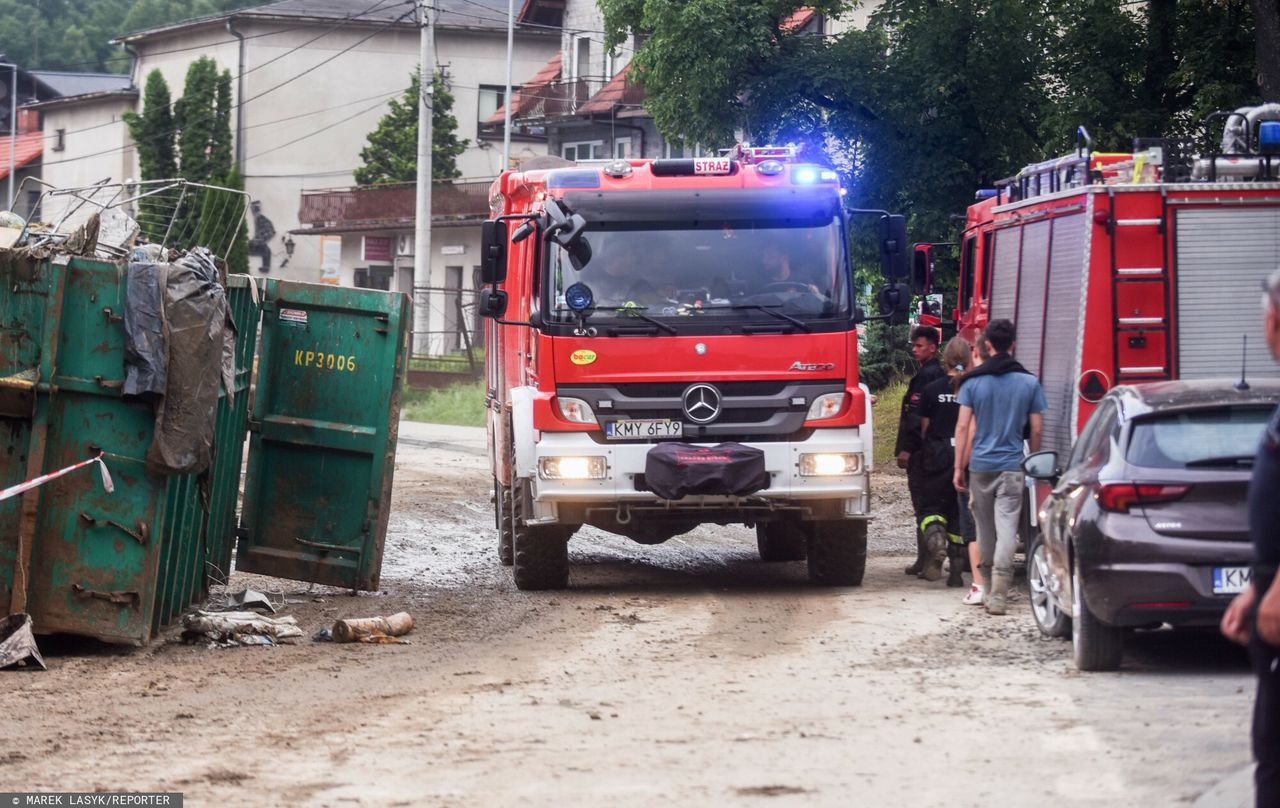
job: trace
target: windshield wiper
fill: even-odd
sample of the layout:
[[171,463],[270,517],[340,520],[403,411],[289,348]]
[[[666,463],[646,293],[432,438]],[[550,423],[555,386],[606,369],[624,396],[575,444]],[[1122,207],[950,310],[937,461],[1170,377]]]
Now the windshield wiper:
[[759,310],[776,318],[790,323],[808,333],[812,332],[812,327],[803,321],[779,311],[773,310],[782,304],[733,304],[728,306],[704,306],[701,310],[714,309],[747,310]]
[[[633,306],[596,306],[591,311],[603,310],[615,312],[627,317],[633,317],[651,324],[660,329],[672,335],[678,335],[678,330],[670,325],[643,313],[645,307]],[[584,314],[584,320],[589,318],[590,312]]]
[[1185,463],[1185,467],[1224,467],[1242,465],[1253,466],[1254,455],[1226,455],[1192,460]]

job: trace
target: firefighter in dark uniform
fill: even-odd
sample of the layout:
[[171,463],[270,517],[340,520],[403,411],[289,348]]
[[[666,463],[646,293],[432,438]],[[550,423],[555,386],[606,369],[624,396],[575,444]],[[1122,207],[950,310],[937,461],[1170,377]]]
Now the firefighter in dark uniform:
[[919,407],[923,390],[930,383],[947,376],[937,358],[940,335],[936,327],[918,326],[911,332],[911,350],[913,358],[919,363],[919,368],[910,381],[902,402],[895,450],[898,466],[906,470],[910,494],[915,515],[917,552],[916,561],[905,569],[906,575],[919,575],[927,570],[928,556],[920,523],[924,516],[924,492],[925,476],[921,467],[923,443]]
[[[1248,589],[1234,600],[1223,617],[1221,627],[1225,636],[1248,647],[1258,681],[1252,729],[1252,745],[1257,764],[1255,772],[1256,804],[1258,808],[1280,806],[1280,585],[1275,583],[1277,568],[1280,563],[1280,411],[1279,407],[1269,420],[1254,461],[1248,496],[1250,534],[1254,549],[1251,583]],[[1280,269],[1268,278],[1264,299],[1266,339],[1274,357],[1280,361]]]
[[941,362],[947,375],[930,383],[923,388],[918,408],[922,426],[923,443],[919,453],[921,503],[919,524],[928,558],[920,576],[935,581],[940,575],[938,568],[942,561],[936,551],[938,546],[945,546],[951,569],[946,586],[959,587],[964,585],[962,571],[967,554],[958,498],[953,483],[955,440],[954,435],[959,412],[956,390],[959,378],[970,368],[971,345],[958,335],[949,341],[942,353]]

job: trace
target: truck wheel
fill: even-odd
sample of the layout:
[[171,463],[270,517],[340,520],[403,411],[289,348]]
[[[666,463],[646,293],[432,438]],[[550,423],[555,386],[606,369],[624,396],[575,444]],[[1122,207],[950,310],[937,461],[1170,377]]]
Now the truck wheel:
[[1124,629],[1100,622],[1091,612],[1083,599],[1081,588],[1080,562],[1078,557],[1073,564],[1072,587],[1072,601],[1073,613],[1071,624],[1074,662],[1080,671],[1112,671],[1119,668],[1123,653]]
[[557,525],[524,525],[524,508],[525,498],[520,490],[511,490],[512,514],[513,576],[517,589],[528,591],[563,589],[567,587],[569,574],[568,541],[572,531]]
[[806,534],[796,522],[789,521],[761,523],[756,526],[757,544],[761,560],[765,562],[786,562],[804,560],[806,553]]
[[505,566],[511,566],[514,558],[512,522],[512,506],[510,489],[502,485],[495,476],[494,484],[495,496],[495,517],[498,536],[498,556],[501,564]]
[[806,524],[808,569],[811,583],[827,586],[860,586],[865,573],[867,538],[867,523],[863,520],[853,521],[821,521]]

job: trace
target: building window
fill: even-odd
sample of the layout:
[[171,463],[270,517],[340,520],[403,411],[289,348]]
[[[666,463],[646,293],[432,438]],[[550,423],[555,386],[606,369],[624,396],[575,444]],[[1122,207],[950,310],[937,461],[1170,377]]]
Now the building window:
[[575,48],[574,78],[581,79],[589,76],[590,37],[585,36],[581,36],[576,39]]
[[562,144],[562,157],[567,160],[574,161],[596,160],[605,159],[604,141],[591,141],[589,142],[576,142]]
[[613,157],[619,159],[626,159],[631,157],[632,143],[630,137],[626,138],[619,138],[614,141],[614,152]]
[[[486,136],[501,136],[503,129],[502,123],[486,124],[485,121],[501,109],[505,103],[505,85],[479,85],[477,134],[481,137]],[[513,94],[519,91],[519,86],[512,86]]]
[[66,132],[65,128],[56,129],[54,142],[51,148],[52,151],[60,152],[65,150],[65,140]]
[[393,274],[393,268],[389,266],[373,266],[366,268],[358,268],[354,270],[354,286],[361,288],[366,288],[390,291]]

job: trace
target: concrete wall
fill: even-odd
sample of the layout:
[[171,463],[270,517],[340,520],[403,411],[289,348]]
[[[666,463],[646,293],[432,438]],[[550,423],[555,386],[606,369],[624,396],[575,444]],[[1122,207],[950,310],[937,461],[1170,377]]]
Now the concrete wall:
[[[134,105],[131,98],[106,98],[47,108],[42,111],[42,130],[44,138],[44,152],[39,174],[44,181],[58,188],[72,188],[88,186],[104,179],[120,182],[132,176],[134,161],[127,130],[122,118],[123,113]],[[59,130],[63,131],[61,151],[57,151]]]
[[[347,26],[310,43],[327,25],[296,29],[275,22],[244,20],[239,29],[246,40],[240,153],[247,190],[259,209],[250,217],[251,267],[298,280],[316,280],[320,266],[319,239],[296,239],[293,257],[286,256],[283,235],[298,226],[297,213],[301,190],[353,185],[352,171],[362,163],[359,153],[391,101],[403,95],[418,60],[418,34],[413,28],[384,29],[362,43],[376,29],[365,26]],[[437,61],[450,80],[459,135],[471,142],[457,164],[464,177],[490,177],[499,172],[501,144],[477,139],[479,86],[504,84],[506,72],[505,32],[443,29],[437,29]],[[203,51],[235,74],[239,56],[238,42],[221,25],[141,42],[135,79],[140,85],[152,69],[161,68],[176,96],[180,94],[187,65]],[[556,53],[557,37],[521,35],[517,36],[513,72],[515,82],[536,72]],[[545,153],[544,144],[519,143],[512,148],[515,156]],[[196,46],[201,49],[163,53]]]

